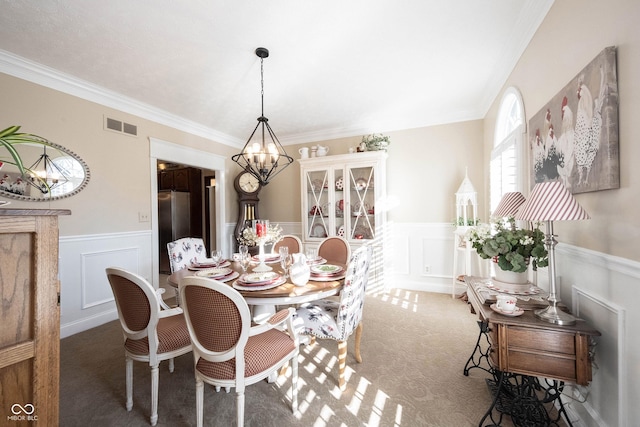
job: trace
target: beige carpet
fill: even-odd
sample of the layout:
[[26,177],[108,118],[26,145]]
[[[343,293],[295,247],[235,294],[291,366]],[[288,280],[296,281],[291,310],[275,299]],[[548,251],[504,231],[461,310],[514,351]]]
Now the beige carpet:
[[[347,390],[341,393],[337,386],[337,343],[326,340],[301,348],[299,388],[300,412],[295,415],[291,413],[289,398],[291,379],[282,377],[274,384],[263,382],[246,388],[245,425],[258,427],[279,426],[388,426],[401,427],[424,426],[455,427],[476,426],[491,402],[485,379],[489,375],[477,368],[467,377],[461,373],[478,336],[477,317],[471,314],[466,303],[449,295],[399,290],[393,292],[368,295],[365,305],[362,351],[363,363],[356,363],[353,354],[353,336],[350,340],[347,362]],[[115,321],[62,340],[61,347],[61,382],[60,425],[65,427],[78,426],[149,426],[150,400],[150,378],[148,365],[134,362],[134,406],[131,412],[125,410],[125,366],[119,322]],[[158,426],[195,426],[195,389],[192,354],[177,357],[175,372],[169,374],[167,361],[160,364],[159,417]],[[205,426],[229,426],[235,423],[235,393],[217,393],[209,386],[205,386]]]

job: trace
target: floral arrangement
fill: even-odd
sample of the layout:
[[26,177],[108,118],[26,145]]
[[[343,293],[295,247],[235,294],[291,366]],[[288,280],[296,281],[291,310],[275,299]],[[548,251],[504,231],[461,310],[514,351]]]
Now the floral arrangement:
[[[240,245],[255,246],[258,244],[258,237],[254,228],[250,227],[246,227],[242,232],[238,240]],[[267,232],[265,240],[265,243],[274,243],[280,241],[282,238],[282,229],[279,224],[273,225],[269,224],[267,228]]]
[[385,150],[385,152],[390,144],[390,137],[379,134],[370,134],[372,135],[363,136],[362,141],[366,146],[367,151],[372,151]]
[[510,217],[505,221],[494,222],[496,232],[492,234],[492,225],[484,223],[480,224],[468,230],[466,236],[480,257],[484,259],[494,259],[503,271],[525,272],[530,261],[534,270],[538,267],[546,267],[548,263],[548,254],[544,244],[544,233],[536,227],[534,230],[516,229],[514,217]]

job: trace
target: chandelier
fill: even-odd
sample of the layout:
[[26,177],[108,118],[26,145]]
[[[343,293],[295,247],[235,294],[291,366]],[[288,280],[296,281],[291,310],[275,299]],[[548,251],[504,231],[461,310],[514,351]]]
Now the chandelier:
[[263,187],[275,176],[293,162],[293,158],[288,156],[280,142],[268,123],[268,119],[264,115],[264,77],[263,60],[269,56],[269,52],[266,48],[258,47],[255,52],[260,59],[261,65],[261,116],[257,119],[258,122],[241,152],[232,156],[232,160],[248,172],[255,176]]

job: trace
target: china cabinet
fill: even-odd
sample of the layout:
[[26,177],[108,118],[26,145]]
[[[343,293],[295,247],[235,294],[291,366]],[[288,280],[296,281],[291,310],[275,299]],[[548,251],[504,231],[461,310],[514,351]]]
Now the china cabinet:
[[354,248],[365,242],[371,244],[375,247],[382,244],[386,214],[381,204],[386,194],[386,163],[387,153],[382,151],[326,156],[300,160],[302,203],[302,239],[305,246],[315,246],[327,236],[343,236]]

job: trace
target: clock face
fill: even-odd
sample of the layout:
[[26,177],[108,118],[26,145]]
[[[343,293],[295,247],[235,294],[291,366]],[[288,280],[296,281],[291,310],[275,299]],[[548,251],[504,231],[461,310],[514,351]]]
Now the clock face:
[[258,179],[250,173],[245,173],[240,176],[239,181],[239,186],[244,192],[249,193],[254,193],[259,189],[260,185]]

